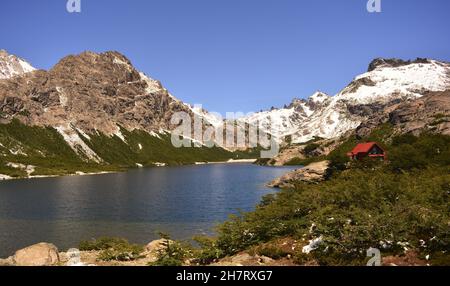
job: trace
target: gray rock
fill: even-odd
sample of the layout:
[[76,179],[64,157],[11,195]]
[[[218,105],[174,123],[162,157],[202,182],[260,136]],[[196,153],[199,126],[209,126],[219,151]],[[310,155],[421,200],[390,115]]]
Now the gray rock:
[[357,128],[356,133],[358,137],[364,137],[368,135],[381,124],[389,122],[394,126],[395,134],[413,134],[417,135],[425,131],[442,134],[450,134],[450,89],[449,91],[428,93],[422,97],[414,100],[410,100],[406,102],[395,102],[387,105],[364,122]]
[[11,257],[4,259],[0,259],[0,266],[14,266],[14,262],[12,257]]
[[51,266],[56,264],[60,261],[57,247],[55,245],[47,243],[39,243],[17,251],[12,258],[14,265],[19,266]]
[[317,182],[323,181],[330,162],[328,161],[319,162],[313,163],[305,167],[291,172],[281,177],[276,179],[267,185],[270,187],[275,188],[283,188],[281,189],[289,188],[293,188],[297,182],[317,183]]

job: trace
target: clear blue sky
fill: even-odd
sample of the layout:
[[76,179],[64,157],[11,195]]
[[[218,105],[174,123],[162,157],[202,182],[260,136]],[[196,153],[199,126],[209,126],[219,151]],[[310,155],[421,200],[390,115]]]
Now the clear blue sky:
[[0,5],[0,47],[27,59],[38,68],[49,69],[63,56],[88,50],[97,51],[117,50],[126,55],[138,69],[159,80],[177,97],[189,103],[200,103],[209,110],[221,112],[232,111],[255,111],[289,103],[294,97],[305,98],[318,89],[334,95],[358,74],[366,71],[369,62],[376,57],[396,57],[406,59],[422,56],[450,61],[450,0],[382,0],[382,14],[369,14],[366,9],[367,0],[131,0],[82,0],[82,14],[68,14],[65,8],[67,0],[1,0]]

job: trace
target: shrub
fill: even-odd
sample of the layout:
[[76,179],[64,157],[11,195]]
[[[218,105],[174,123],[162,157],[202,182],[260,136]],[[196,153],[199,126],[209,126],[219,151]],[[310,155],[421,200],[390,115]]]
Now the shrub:
[[259,247],[256,249],[256,253],[261,256],[265,256],[276,260],[279,259],[286,257],[289,254],[287,253],[281,249],[275,246],[271,246],[270,245],[266,246]]
[[143,251],[143,247],[139,245],[135,244],[130,244],[127,240],[119,238],[114,238],[104,237],[102,238],[96,239],[89,241],[84,241],[80,242],[79,249],[82,251],[100,251],[98,259],[105,261],[128,261],[135,260],[140,258]]
[[320,145],[315,143],[311,143],[311,144],[306,145],[304,149],[303,148],[303,152],[308,156],[311,156],[314,151],[318,148],[320,147]]
[[240,217],[235,215],[231,215],[228,221],[218,226],[218,232],[220,235],[217,241],[217,246],[220,251],[225,255],[232,255],[248,247],[257,243],[257,241],[252,241],[252,234],[249,229],[245,229],[246,225]]
[[450,136],[428,134],[424,134],[418,137],[415,137],[411,135],[405,135],[394,138],[391,149],[388,155],[391,163],[391,169],[397,172],[402,171],[409,171],[415,169],[423,169],[429,166],[445,166],[450,164]]
[[99,254],[98,259],[105,261],[132,261],[143,257],[141,254],[143,250],[142,246],[136,245],[121,245],[123,246],[118,246],[114,248],[104,250]]
[[312,163],[321,161],[325,160],[325,157],[321,156],[317,156],[319,157],[312,157],[304,159],[298,158],[294,158],[289,161],[284,165],[288,166],[306,166]]
[[154,262],[148,264],[151,266],[182,266],[186,259],[192,258],[192,252],[190,246],[186,245],[176,241],[172,241],[169,235],[162,233],[159,234],[164,241],[162,247],[162,248],[158,250],[157,255],[157,260]]
[[327,170],[326,174],[326,178],[329,178],[335,174],[340,172],[346,169],[348,164],[350,160],[347,156],[348,155],[338,152],[334,152],[336,153],[332,153],[328,156],[328,160],[330,161],[329,167]]
[[199,249],[195,252],[195,262],[201,265],[206,265],[211,263],[222,257],[223,257],[223,252],[217,246],[217,241],[216,239],[204,236],[199,236],[194,238],[194,241],[199,245]]
[[259,205],[261,207],[267,206],[274,202],[276,198],[277,197],[273,194],[268,194],[264,196],[263,196]]
[[401,135],[394,138],[393,137],[392,146],[396,147],[406,144],[411,145],[417,142],[418,138],[415,136],[411,134],[404,134],[406,135]]
[[403,147],[392,150],[389,155],[389,159],[391,162],[391,168],[396,171],[402,171],[400,170],[408,171],[414,169],[421,169],[427,165],[428,161],[425,155],[421,152],[420,152],[411,145],[400,145]]
[[367,157],[360,160],[351,161],[350,168],[355,169],[371,169],[380,168],[385,166],[385,162],[384,160],[380,158],[378,159]]

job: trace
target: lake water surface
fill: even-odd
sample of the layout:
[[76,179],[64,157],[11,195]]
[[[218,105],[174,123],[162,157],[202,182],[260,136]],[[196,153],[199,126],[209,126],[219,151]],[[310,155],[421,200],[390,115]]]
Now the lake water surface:
[[0,182],[0,257],[7,257],[19,249],[40,242],[52,242],[62,251],[75,246],[82,240],[103,236],[124,237],[135,243],[146,243],[158,237],[157,232],[163,231],[178,239],[188,239],[197,234],[212,234],[214,225],[227,219],[228,215],[239,210],[246,211],[252,210],[264,195],[275,191],[264,186],[267,182],[287,172],[293,168],[278,168],[264,167],[247,164],[213,164],[207,165],[138,169],[129,172],[90,176],[78,176],[6,181]]

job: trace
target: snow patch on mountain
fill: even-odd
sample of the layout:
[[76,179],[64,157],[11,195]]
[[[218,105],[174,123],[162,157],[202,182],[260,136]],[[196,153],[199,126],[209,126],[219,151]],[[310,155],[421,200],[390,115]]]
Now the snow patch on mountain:
[[59,95],[59,99],[61,106],[65,107],[67,106],[68,98],[66,94],[65,94],[63,89],[62,88],[57,86],[56,89]]
[[204,109],[199,105],[193,105],[195,106],[188,105],[188,106],[194,114],[203,120],[203,122],[209,123],[211,125],[216,128],[218,128],[224,124],[224,122],[223,118],[220,114],[212,112],[209,112]]
[[82,153],[82,155],[85,155],[88,159],[98,163],[102,162],[102,159],[83,141],[76,130],[69,125],[61,126],[54,127],[61,135],[71,148],[78,154]]
[[326,104],[330,101],[331,97],[324,93],[320,92],[315,92],[308,100],[300,99],[294,99],[292,103],[288,107],[255,113],[249,116],[242,118],[241,121],[259,127],[264,131],[273,135],[278,141],[282,141],[287,136],[295,136],[299,126],[300,126],[315,114],[316,114],[318,109],[320,109],[322,105]]
[[141,79],[147,83],[146,92],[150,94],[151,93],[153,93],[161,91],[163,89],[160,83],[156,80],[152,79],[142,72],[138,73],[140,74]]
[[22,59],[14,55],[10,55],[4,50],[0,50],[0,79],[7,79],[16,76],[24,74],[30,72],[37,70],[29,64],[29,63]]
[[116,136],[122,141],[125,143],[127,143],[125,138],[119,127],[117,127],[117,131],[113,134]]
[[322,92],[318,91],[308,98],[315,103],[323,103],[331,98],[330,97],[330,96]]
[[408,97],[421,97],[424,91],[443,91],[447,89],[450,83],[448,75],[450,68],[448,64],[430,60],[429,63],[415,63],[398,67],[387,67],[381,66],[372,71],[362,74],[354,79],[354,83],[362,83],[359,87],[351,84],[337,95],[337,99],[353,100],[360,104],[368,104],[377,101],[386,101],[403,96]]
[[296,129],[297,124],[296,115],[297,113],[294,107],[289,108],[275,109],[270,111],[266,111],[255,113],[240,120],[251,125],[256,126],[278,138],[285,136],[291,131]]
[[153,131],[152,130],[149,134],[154,137],[157,137],[155,138],[161,139],[161,138],[160,134],[157,133]]

